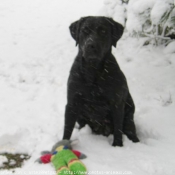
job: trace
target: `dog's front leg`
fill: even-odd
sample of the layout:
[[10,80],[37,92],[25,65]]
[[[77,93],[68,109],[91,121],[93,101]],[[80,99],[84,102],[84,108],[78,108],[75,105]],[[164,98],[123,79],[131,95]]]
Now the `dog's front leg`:
[[114,134],[114,138],[112,146],[123,146],[122,135],[123,131],[122,133],[123,127],[124,112],[124,108],[123,105],[116,105],[118,104],[114,105],[112,108],[112,112],[111,110],[113,120]]
[[74,106],[67,104],[66,106],[65,115],[65,119],[64,130],[63,139],[65,139],[69,140],[72,134],[73,129],[75,125],[75,123],[77,119],[77,114],[75,109]]

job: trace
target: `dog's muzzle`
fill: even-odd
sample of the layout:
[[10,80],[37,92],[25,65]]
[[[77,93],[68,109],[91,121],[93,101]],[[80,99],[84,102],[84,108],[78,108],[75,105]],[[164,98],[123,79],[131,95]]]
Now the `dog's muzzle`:
[[101,51],[100,53],[100,48],[97,42],[96,43],[93,39],[89,39],[89,40],[85,42],[83,49],[83,55],[85,59],[88,59],[87,62],[88,60],[92,62],[94,61],[98,61],[96,60],[100,59],[100,55]]

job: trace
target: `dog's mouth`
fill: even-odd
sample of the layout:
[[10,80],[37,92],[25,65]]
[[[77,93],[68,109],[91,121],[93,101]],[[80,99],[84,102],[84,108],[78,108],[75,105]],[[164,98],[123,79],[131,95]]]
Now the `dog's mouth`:
[[86,63],[86,65],[88,65],[90,67],[94,68],[98,68],[98,67],[100,63],[100,59],[99,58],[94,56],[95,57],[84,57],[84,59]]
[[101,59],[101,55],[99,54],[100,52],[99,53],[95,52],[84,51],[83,56],[86,63],[90,66],[96,66],[94,67],[98,66],[99,62],[100,64]]
[[100,51],[91,51],[84,49],[83,52],[83,57],[87,59],[88,60],[94,61],[92,60],[96,61],[94,60],[99,60],[100,56]]

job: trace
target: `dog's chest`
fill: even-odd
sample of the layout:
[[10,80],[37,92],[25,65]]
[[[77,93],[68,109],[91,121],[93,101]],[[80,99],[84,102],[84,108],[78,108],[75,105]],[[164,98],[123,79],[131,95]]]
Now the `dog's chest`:
[[83,92],[83,96],[84,100],[88,102],[88,101],[92,103],[96,103],[99,104],[97,103],[101,104],[99,103],[107,101],[105,99],[105,92],[104,88],[101,87],[97,84],[86,84],[82,87],[84,88]]
[[109,106],[105,97],[104,93],[104,89],[103,89],[97,85],[92,85],[90,86],[86,85],[85,88],[87,88],[84,92],[86,93],[82,94],[82,102],[83,100],[82,109],[82,113],[88,117],[88,115],[91,119],[98,120],[104,120],[109,111]]

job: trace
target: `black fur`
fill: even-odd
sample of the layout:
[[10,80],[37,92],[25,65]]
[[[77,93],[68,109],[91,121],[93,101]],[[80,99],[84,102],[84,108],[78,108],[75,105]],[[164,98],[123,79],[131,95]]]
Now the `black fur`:
[[117,41],[121,38],[123,31],[123,26],[110,18],[102,17],[85,17],[71,24],[70,29],[71,35],[75,40],[77,45],[79,45],[79,50],[71,69],[68,81],[68,94],[67,98],[68,102],[66,106],[64,134],[63,139],[70,139],[75,123],[78,122],[80,127],[81,128],[88,124],[94,133],[99,134],[107,135],[114,134],[113,146],[122,146],[122,133],[126,134],[128,138],[134,142],[138,142],[133,116],[135,109],[134,103],[128,89],[126,78],[120,68],[111,52],[111,47],[116,45]]

